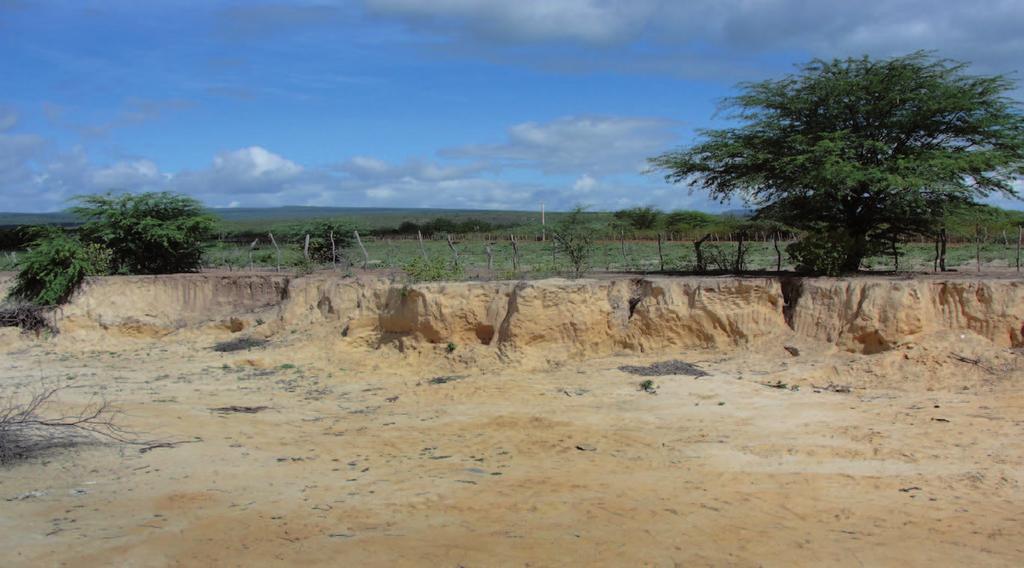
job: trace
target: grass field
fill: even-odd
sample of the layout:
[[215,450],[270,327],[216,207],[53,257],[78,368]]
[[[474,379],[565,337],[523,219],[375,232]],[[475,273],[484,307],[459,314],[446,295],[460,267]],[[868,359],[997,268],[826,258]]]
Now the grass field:
[[[491,247],[493,258],[491,271],[487,270],[486,241],[457,242],[455,246],[466,278],[485,276],[502,278],[539,277],[567,274],[570,270],[567,258],[556,249],[553,242],[519,241],[519,271],[513,269],[513,249],[508,241],[492,242]],[[627,241],[624,248],[618,241],[604,241],[598,243],[591,258],[591,271],[623,271],[656,272],[661,270],[657,241]],[[414,240],[366,239],[365,244],[372,268],[400,269],[422,254],[418,242]],[[217,243],[208,249],[204,263],[211,268],[247,269],[250,261],[248,247]],[[665,271],[693,271],[695,266],[694,250],[691,242],[665,242],[662,248]],[[900,271],[930,271],[933,265],[934,249],[932,245],[915,243],[901,246]],[[746,271],[774,271],[777,259],[772,243],[755,242],[747,244]],[[981,249],[982,268],[1005,268],[1015,266],[1015,247],[1001,244],[986,244]],[[736,243],[706,243],[704,249],[711,270],[729,268],[736,249]],[[954,245],[947,250],[947,266],[974,268],[976,250],[973,245]],[[310,269],[303,261],[301,246],[282,245],[281,266],[289,270]],[[276,252],[269,245],[262,245],[253,252],[252,261],[256,269],[270,269],[276,266]],[[429,240],[423,243],[428,257],[452,259],[452,253],[445,241]],[[892,256],[870,258],[864,265],[872,270],[892,271],[894,267]],[[345,260],[342,265],[363,266],[362,252],[356,247],[344,251]],[[780,243],[783,270],[792,270],[784,249],[786,243]]]

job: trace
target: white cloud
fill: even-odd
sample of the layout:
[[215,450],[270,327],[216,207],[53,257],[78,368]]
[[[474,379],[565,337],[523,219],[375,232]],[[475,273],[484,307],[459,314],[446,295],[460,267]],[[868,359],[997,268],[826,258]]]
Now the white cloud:
[[515,125],[509,129],[506,142],[498,144],[482,144],[465,146],[441,151],[442,156],[458,158],[474,158],[490,162],[496,167],[520,167],[539,170],[544,173],[612,173],[635,172],[648,157],[664,150],[666,146],[676,140],[677,136],[672,130],[673,123],[667,119],[628,117],[575,117],[569,116],[545,123],[529,122]]
[[[404,23],[426,34],[446,38],[462,55],[510,60],[528,65],[590,68],[603,67],[620,71],[701,74],[713,73],[699,62],[718,60],[720,75],[730,76],[731,68],[748,65],[765,53],[800,53],[818,56],[897,55],[920,49],[934,49],[947,56],[976,62],[987,70],[1009,71],[1018,68],[1024,51],[1024,40],[1019,31],[1024,24],[1024,2],[1003,0],[862,0],[854,3],[847,0],[583,0],[433,0],[364,0],[369,13]],[[603,50],[598,58],[592,53],[569,54],[548,50],[541,56],[523,57],[508,45],[523,47],[566,42],[587,48],[615,43],[615,50]]]
[[564,0],[557,2],[549,0],[490,1],[470,0],[435,0],[428,2],[417,0],[367,0],[366,4],[373,13],[400,18],[418,25],[449,26],[460,26],[476,35],[512,40],[546,40],[569,39],[595,43],[604,43],[622,39],[638,32],[651,16],[655,5],[650,2],[631,0]]
[[303,168],[295,163],[258,146],[254,146],[232,151],[219,153],[213,160],[213,171],[242,179],[287,179],[300,173]]
[[94,169],[91,173],[91,186],[105,188],[113,190],[122,189],[131,189],[135,190],[147,188],[162,184],[166,180],[166,176],[162,175],[154,162],[146,159],[133,160],[117,162],[109,166]]
[[598,183],[596,179],[587,174],[584,174],[575,181],[572,187],[575,192],[580,193],[588,193],[594,190]]

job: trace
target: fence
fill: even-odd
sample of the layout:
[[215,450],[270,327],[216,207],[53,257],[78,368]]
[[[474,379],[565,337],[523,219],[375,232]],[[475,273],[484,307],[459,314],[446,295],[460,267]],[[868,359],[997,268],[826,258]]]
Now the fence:
[[[415,236],[361,237],[362,247],[339,252],[338,267],[344,270],[361,267],[400,270],[415,258],[443,258],[458,265],[469,277],[539,277],[571,273],[569,260],[552,239],[533,234],[472,233],[460,235],[424,237],[422,242]],[[659,239],[640,234],[621,234],[614,238],[596,240],[587,269],[593,272],[774,272],[794,269],[785,248],[796,240],[793,235],[752,234],[740,241],[735,235],[714,233],[695,238],[679,234],[666,234]],[[274,249],[266,239],[249,248],[222,242],[207,253],[205,266],[233,270],[257,269],[308,270],[316,268],[305,256],[301,242],[281,243]],[[947,242],[946,267],[962,270],[1020,270],[1020,239],[1012,240],[1007,235],[987,236],[980,234],[972,241],[950,237]],[[917,239],[897,243],[897,254],[888,253],[866,259],[864,269],[882,272],[937,270],[936,243]]]

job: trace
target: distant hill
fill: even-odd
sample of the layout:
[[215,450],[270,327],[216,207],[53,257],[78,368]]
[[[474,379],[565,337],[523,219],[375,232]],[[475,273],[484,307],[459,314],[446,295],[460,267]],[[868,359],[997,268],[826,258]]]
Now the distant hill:
[[[231,224],[274,223],[297,221],[319,218],[344,218],[369,227],[397,225],[403,221],[423,222],[439,217],[458,219],[474,218],[487,221],[509,223],[523,223],[539,219],[539,212],[453,209],[326,207],[298,206],[283,206],[266,208],[209,208],[208,212]],[[47,213],[0,212],[0,227],[47,224],[62,225],[75,225],[80,223],[79,219],[67,211]]]

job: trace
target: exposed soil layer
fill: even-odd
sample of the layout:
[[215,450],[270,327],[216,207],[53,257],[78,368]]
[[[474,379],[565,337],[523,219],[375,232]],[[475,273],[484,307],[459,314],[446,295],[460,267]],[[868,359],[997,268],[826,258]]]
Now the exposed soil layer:
[[[69,386],[62,401],[71,407],[101,395],[123,407],[123,425],[148,438],[190,442],[141,452],[139,447],[99,444],[51,452],[0,470],[0,545],[6,565],[455,565],[1020,565],[1024,560],[1024,367],[1020,353],[1024,287],[1017,280],[859,279],[668,278],[417,285],[408,288],[382,280],[271,276],[186,275],[93,279],[56,318],[61,333],[50,338],[0,329],[0,398],[29,391],[42,380]],[[693,365],[708,375],[667,374],[673,360]],[[216,351],[216,345],[245,338],[245,350]],[[660,369],[651,377],[625,373],[620,366]]]

